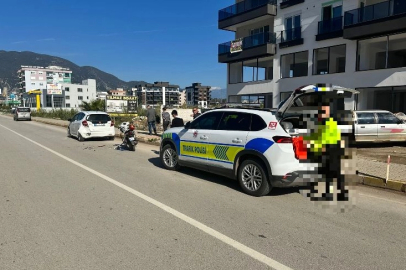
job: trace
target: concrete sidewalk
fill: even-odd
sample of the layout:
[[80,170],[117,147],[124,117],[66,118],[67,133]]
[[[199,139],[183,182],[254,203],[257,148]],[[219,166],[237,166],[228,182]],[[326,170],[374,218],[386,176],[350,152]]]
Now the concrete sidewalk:
[[[360,183],[371,186],[394,190],[397,191],[406,192],[406,165],[398,164],[390,164],[390,179],[386,184],[386,175],[387,167],[386,163],[366,159],[358,156],[357,159],[357,169]],[[155,135],[148,135],[148,131],[137,130],[137,139],[141,142],[158,146],[160,145],[161,138],[161,134]],[[64,127],[68,127],[68,121],[55,119],[36,117],[32,117],[32,120],[38,122],[53,125]],[[120,137],[120,132],[116,127],[116,137]]]

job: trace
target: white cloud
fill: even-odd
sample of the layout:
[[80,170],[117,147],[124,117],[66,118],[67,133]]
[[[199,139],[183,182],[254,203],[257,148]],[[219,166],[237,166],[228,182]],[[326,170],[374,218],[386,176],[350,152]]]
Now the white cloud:
[[212,86],[210,90],[212,91],[215,90],[220,90],[223,88],[215,86],[213,88]]

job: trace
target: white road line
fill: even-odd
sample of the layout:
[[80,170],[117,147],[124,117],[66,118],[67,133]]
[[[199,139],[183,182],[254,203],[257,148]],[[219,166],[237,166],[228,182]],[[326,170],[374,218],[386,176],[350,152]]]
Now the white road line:
[[387,199],[375,196],[368,195],[361,193],[358,194],[364,197],[366,197],[373,198],[383,200],[388,202],[397,203],[399,204],[406,205],[406,202],[404,202],[392,200]]
[[10,131],[32,143],[48,151],[73,164],[115,185],[144,200],[169,213],[187,223],[197,228],[211,236],[240,251],[249,256],[277,270],[287,270],[292,268],[290,268],[243,244],[215,230],[192,218],[160,202],[121,183],[109,177],[71,159],[45,146],[22,135],[17,132],[6,127],[0,124],[4,128]]

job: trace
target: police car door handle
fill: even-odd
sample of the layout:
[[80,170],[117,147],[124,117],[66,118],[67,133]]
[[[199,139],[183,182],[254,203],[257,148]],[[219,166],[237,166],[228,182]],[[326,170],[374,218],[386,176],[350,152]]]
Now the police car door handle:
[[241,140],[237,138],[238,139],[233,139],[232,142],[235,143],[242,143],[242,140]]
[[201,138],[199,139],[206,140],[208,139],[208,137],[204,135],[199,137]]

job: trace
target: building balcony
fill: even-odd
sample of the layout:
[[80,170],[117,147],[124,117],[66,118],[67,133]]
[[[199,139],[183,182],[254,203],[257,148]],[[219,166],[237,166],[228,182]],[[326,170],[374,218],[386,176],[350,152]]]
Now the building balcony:
[[280,7],[281,9],[288,8],[288,7],[296,5],[304,2],[306,0],[282,0],[281,4],[280,2]]
[[259,21],[269,16],[276,16],[277,0],[245,0],[230,6],[219,11],[218,28],[223,30],[236,31],[239,26],[243,23],[249,21]]
[[301,27],[297,27],[292,29],[286,30],[281,32],[281,43],[279,44],[279,48],[285,48],[289,47],[303,44],[304,42],[303,38],[301,36]]
[[343,37],[347,39],[354,40],[375,36],[399,32],[406,31],[406,1],[402,0],[389,0],[391,1],[386,1],[345,12],[344,17],[344,28]]
[[276,53],[276,34],[272,32],[268,32],[264,33],[261,33],[246,37],[243,38],[239,41],[231,41],[218,45],[218,61],[221,63],[226,63],[239,60],[250,59],[259,57],[272,56]]
[[318,33],[316,36],[316,41],[324,40],[333,38],[342,37],[343,35],[343,17],[341,16],[339,17],[333,18],[329,20],[325,20],[321,21],[318,22]]

